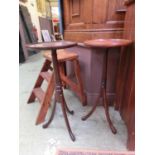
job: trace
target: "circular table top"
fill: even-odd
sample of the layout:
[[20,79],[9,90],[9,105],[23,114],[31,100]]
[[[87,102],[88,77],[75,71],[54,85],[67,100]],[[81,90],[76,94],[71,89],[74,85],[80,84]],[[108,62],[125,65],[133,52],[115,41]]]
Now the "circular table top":
[[121,39],[95,39],[93,40],[89,40],[84,42],[85,45],[89,47],[96,48],[106,48],[117,47],[126,46],[132,43],[132,42],[131,40]]
[[72,47],[77,45],[77,43],[76,42],[66,41],[55,41],[51,42],[45,42],[32,44],[28,44],[25,46],[29,49],[43,50],[58,49],[62,49]]

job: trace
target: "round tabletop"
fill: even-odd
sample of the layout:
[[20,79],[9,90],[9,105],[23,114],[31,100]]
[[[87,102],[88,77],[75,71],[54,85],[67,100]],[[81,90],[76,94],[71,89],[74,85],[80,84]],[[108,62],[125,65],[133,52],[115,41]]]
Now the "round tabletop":
[[106,48],[117,47],[126,46],[132,43],[132,42],[131,40],[121,39],[95,39],[93,40],[89,40],[84,42],[85,45],[89,47],[96,48]]
[[27,43],[26,48],[30,49],[43,50],[61,49],[72,47],[77,45],[77,43],[76,42],[66,41],[55,41],[51,42],[45,42],[32,44],[28,44]]

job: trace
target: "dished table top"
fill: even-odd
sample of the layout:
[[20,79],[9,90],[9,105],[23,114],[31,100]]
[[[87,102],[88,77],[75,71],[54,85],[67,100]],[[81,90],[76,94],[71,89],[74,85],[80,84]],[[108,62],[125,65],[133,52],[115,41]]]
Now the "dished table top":
[[98,48],[107,48],[116,47],[127,46],[133,42],[131,40],[121,39],[96,39],[94,40],[89,40],[84,42],[84,43],[87,47]]
[[75,46],[78,44],[76,42],[66,41],[54,41],[52,42],[45,42],[32,44],[28,44],[27,43],[26,48],[30,49],[43,50],[49,50],[52,49],[50,50],[55,49],[63,49]]

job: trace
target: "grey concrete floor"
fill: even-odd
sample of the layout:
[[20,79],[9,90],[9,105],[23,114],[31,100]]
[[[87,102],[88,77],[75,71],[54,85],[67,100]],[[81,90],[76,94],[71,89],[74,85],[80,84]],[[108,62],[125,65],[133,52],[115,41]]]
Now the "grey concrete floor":
[[[20,92],[19,97],[19,123],[20,121],[19,129],[20,133],[19,134],[19,143],[20,147],[19,152],[20,155],[47,155],[51,154],[55,147],[85,148],[92,149],[117,150],[126,150],[127,132],[125,125],[120,116],[118,112],[114,111],[111,107],[110,110],[111,118],[118,132],[116,135],[113,135],[109,129],[105,116],[103,108],[98,107],[94,114],[86,121],[81,121],[81,117],[92,107],[90,106],[82,107],[80,102],[78,98],[69,90],[64,90],[66,100],[70,108],[76,112],[73,116],[68,114],[68,116],[72,130],[76,137],[76,141],[74,142],[71,141],[67,131],[60,107],[60,104],[57,104],[57,109],[56,114],[52,123],[47,129],[43,129],[42,125],[35,125],[35,121],[39,110],[40,105],[37,100],[31,104],[27,104],[27,100],[32,89],[39,72],[44,61],[44,59],[40,52],[38,54],[31,56],[28,61],[20,65],[19,73],[20,79],[19,87]],[[50,108],[47,116],[45,120],[48,120],[51,110]],[[46,83],[43,84],[46,85]]]

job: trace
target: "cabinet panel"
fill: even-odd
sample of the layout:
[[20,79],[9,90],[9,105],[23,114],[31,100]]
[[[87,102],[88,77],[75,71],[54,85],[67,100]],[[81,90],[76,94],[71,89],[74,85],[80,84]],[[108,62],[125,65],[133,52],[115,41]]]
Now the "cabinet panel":
[[119,23],[122,22],[122,24],[125,18],[125,7],[123,3],[124,0],[108,0],[107,13],[107,22],[105,23],[109,24],[113,24],[119,22]]
[[80,16],[80,0],[73,0],[71,1],[72,5],[72,17],[75,16]]
[[70,0],[70,15],[71,23],[82,23],[83,22],[82,17],[82,5],[84,5],[80,3],[84,3],[79,0]]
[[[92,23],[92,0],[67,0],[63,3],[64,9],[64,14],[65,12],[64,17],[65,29],[67,30],[72,29],[70,30],[77,29],[85,29],[90,27],[85,24],[89,24]],[[68,17],[65,17],[66,16]]]
[[105,23],[107,15],[107,12],[108,0],[97,0],[93,1],[93,24],[96,24]]
[[[123,23],[124,13],[120,12],[118,14],[117,9],[121,9],[122,7],[122,1],[124,0],[65,0],[64,2],[63,0],[64,12],[64,30],[65,36],[64,38],[68,40],[73,38],[72,42],[73,41],[83,42],[84,38],[92,39],[98,37],[104,38],[104,37],[108,38],[108,36],[111,37],[115,37],[113,38],[119,37],[119,39],[122,35]],[[89,36],[87,33],[90,33]],[[86,33],[86,37],[85,36]]]

